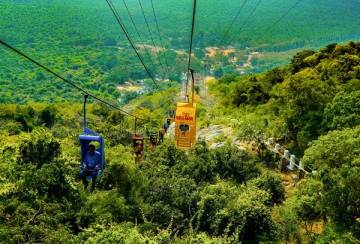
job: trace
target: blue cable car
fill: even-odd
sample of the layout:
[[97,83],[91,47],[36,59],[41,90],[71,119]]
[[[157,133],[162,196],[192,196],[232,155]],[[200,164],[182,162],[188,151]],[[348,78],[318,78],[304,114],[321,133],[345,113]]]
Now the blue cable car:
[[[89,145],[93,142],[98,142],[100,147],[96,148],[96,152],[100,155],[100,168],[98,171],[98,176],[101,176],[105,165],[105,142],[102,136],[101,136],[95,132],[87,128],[86,113],[86,103],[88,95],[84,95],[84,104],[83,108],[84,118],[83,123],[84,129],[83,133],[79,135],[79,140],[81,147],[81,156],[80,169],[82,173],[83,171],[83,163],[89,149]],[[92,177],[88,177],[88,179],[90,178]]]
[[81,146],[81,171],[83,166],[82,164],[87,153],[91,142],[98,142],[99,146],[96,150],[100,155],[100,168],[98,172],[98,176],[102,174],[105,163],[105,156],[104,143],[104,139],[96,133],[88,129],[86,129],[86,130],[83,134],[79,135],[79,139]]

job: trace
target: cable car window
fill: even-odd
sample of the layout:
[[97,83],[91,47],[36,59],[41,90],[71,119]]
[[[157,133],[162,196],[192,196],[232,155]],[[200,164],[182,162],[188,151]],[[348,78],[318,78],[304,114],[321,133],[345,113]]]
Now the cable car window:
[[189,125],[185,124],[181,124],[179,127],[179,128],[181,132],[185,132],[189,131]]

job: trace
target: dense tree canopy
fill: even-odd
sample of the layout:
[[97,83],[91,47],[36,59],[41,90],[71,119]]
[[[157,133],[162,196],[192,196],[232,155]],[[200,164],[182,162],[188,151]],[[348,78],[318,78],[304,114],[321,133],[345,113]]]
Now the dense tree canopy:
[[[155,148],[150,147],[146,137],[145,153],[141,160],[135,160],[132,147],[133,119],[90,101],[88,108],[88,126],[104,136],[106,148],[106,166],[94,192],[84,190],[79,177],[80,152],[77,136],[82,130],[82,104],[61,103],[52,105],[33,103],[25,105],[0,104],[0,234],[0,240],[6,243],[61,243],[65,242],[104,243],[112,242],[135,243],[262,243],[295,242],[327,243],[332,242],[357,243],[360,237],[359,152],[360,145],[358,72],[360,49],[359,43],[349,43],[345,45],[330,45],[319,51],[304,51],[295,56],[291,64],[257,75],[227,75],[209,87],[209,99],[199,106],[198,123],[201,131],[214,124],[227,131],[214,140],[222,143],[209,146],[211,141],[198,140],[192,149],[185,151],[177,148],[171,136]],[[162,125],[178,94],[177,89],[169,88],[162,91],[149,93],[127,105],[128,109],[145,119],[139,123],[139,133],[146,135]],[[267,150],[265,143],[270,136],[292,152],[307,172],[301,181],[294,171],[279,172],[273,165],[278,164],[277,156]]]

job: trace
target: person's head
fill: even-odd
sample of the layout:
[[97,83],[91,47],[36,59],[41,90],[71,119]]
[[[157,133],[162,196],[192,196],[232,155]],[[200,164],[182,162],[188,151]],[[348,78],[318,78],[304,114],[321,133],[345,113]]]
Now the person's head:
[[95,145],[91,144],[90,143],[88,150],[90,154],[94,154],[95,152]]

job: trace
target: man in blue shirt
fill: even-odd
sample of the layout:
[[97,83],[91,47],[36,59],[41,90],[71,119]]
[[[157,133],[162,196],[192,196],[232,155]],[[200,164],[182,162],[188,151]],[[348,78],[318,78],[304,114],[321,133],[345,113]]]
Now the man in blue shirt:
[[169,119],[167,119],[165,123],[164,123],[162,128],[164,129],[165,133],[167,133],[167,131],[171,124],[171,120]]
[[88,152],[85,157],[83,163],[82,161],[83,170],[81,173],[81,178],[83,182],[84,188],[85,189],[87,189],[88,185],[87,177],[91,176],[92,180],[92,186],[91,188],[92,192],[95,188],[97,175],[100,168],[101,157],[100,153],[95,150],[95,146],[91,144],[89,146]]

